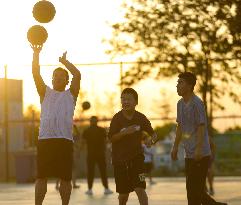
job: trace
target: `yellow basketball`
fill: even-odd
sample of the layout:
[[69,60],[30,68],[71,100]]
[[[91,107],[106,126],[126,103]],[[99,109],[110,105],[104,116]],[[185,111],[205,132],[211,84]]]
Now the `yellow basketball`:
[[46,29],[42,26],[38,25],[33,25],[35,26],[30,27],[27,33],[27,38],[29,42],[33,45],[41,45],[46,42],[47,38],[48,38],[48,34]]
[[47,23],[51,21],[54,17],[56,12],[54,5],[50,2],[45,0],[41,0],[34,5],[32,13],[33,13],[33,16],[38,22],[43,23]]
[[83,110],[87,110],[90,109],[91,106],[89,102],[88,101],[84,101],[82,104],[82,108]]

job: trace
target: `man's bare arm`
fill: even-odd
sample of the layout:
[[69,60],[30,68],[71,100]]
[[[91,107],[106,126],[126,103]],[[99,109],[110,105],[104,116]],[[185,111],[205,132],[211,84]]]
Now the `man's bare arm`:
[[33,50],[33,54],[32,69],[32,73],[34,80],[37,91],[40,97],[40,102],[42,102],[44,98],[46,90],[46,86],[44,82],[40,73],[39,56],[40,52],[42,48],[42,46],[40,45],[31,45],[31,46]]
[[62,57],[59,58],[59,62],[61,62],[70,72],[73,76],[70,87],[70,90],[72,94],[75,98],[76,99],[77,99],[79,92],[80,88],[80,84],[81,76],[80,71],[71,63],[66,59],[67,52],[63,53]]
[[196,160],[200,160],[202,157],[202,151],[201,153],[204,141],[205,124],[204,126],[204,124],[200,124],[197,129],[197,145],[195,149],[195,158]]
[[182,133],[180,124],[177,124],[176,133],[176,137],[174,143],[174,147],[178,147],[182,138]]
[[176,130],[176,135],[175,139],[171,153],[171,156],[172,160],[176,160],[178,159],[177,156],[178,151],[178,147],[182,138],[182,132],[180,124],[178,122]]

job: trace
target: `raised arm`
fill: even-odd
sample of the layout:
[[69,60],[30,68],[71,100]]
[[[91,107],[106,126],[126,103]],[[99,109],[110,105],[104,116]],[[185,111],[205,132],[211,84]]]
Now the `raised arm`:
[[80,84],[81,76],[80,71],[71,63],[66,59],[67,51],[63,53],[62,57],[59,58],[59,62],[61,62],[70,72],[73,76],[70,87],[70,91],[75,98],[76,99],[77,99],[79,92],[80,88]]
[[44,82],[40,73],[39,56],[40,53],[42,48],[42,45],[31,45],[31,47],[33,50],[33,54],[32,69],[32,73],[34,80],[37,91],[40,97],[40,102],[42,103],[43,100],[45,95],[46,90],[46,86]]

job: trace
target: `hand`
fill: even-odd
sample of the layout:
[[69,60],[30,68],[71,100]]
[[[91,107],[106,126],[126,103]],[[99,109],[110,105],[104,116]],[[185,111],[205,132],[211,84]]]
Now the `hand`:
[[30,45],[34,52],[35,53],[39,54],[41,52],[43,45],[34,45],[32,44]]
[[138,125],[134,125],[130,126],[126,128],[122,131],[120,132],[122,132],[126,135],[132,134],[133,133],[139,130],[139,129]]
[[66,58],[67,52],[66,50],[60,58],[59,56],[59,62],[64,64],[67,60]]
[[155,132],[151,138],[151,144],[156,144],[154,143],[158,142],[159,139],[158,138],[157,134]]
[[202,156],[201,149],[200,148],[196,148],[195,151],[194,155],[194,159],[197,161],[201,160]]
[[174,146],[171,151],[171,159],[174,161],[178,160],[178,155],[177,157],[178,152],[178,148],[177,148]]
[[145,143],[147,147],[151,147],[153,144],[152,138],[148,138],[145,142]]

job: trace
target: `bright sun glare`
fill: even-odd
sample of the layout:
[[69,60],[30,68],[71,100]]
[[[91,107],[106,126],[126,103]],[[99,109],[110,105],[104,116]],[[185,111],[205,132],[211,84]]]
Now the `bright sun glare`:
[[[111,33],[109,26],[105,23],[110,19],[117,19],[119,6],[121,1],[104,0],[104,1],[93,0],[87,1],[79,1],[73,0],[63,1],[51,0],[56,9],[56,14],[54,19],[50,23],[42,25],[47,29],[49,37],[44,45],[41,55],[40,63],[43,65],[50,64],[58,65],[58,57],[67,49],[69,59],[74,63],[83,63],[106,62],[110,60],[105,54],[105,49],[101,41]],[[38,1],[34,0],[23,1],[13,0],[9,0],[1,3],[0,14],[1,21],[0,56],[0,67],[2,68],[6,63],[8,66],[8,78],[24,79],[24,105],[33,103],[38,104],[38,98],[31,75],[31,69],[32,51],[27,40],[26,35],[27,31],[32,25],[39,24],[32,16],[32,11],[33,5]],[[51,85],[51,74],[53,67],[46,67],[42,66],[42,74],[47,84]],[[88,72],[85,68],[81,68],[84,75],[87,75],[93,71]],[[90,85],[83,79],[82,86],[87,87]],[[3,69],[0,69],[0,77],[4,77]],[[113,79],[118,81],[118,69],[116,70],[117,78]],[[117,82],[111,82],[117,85]]]

